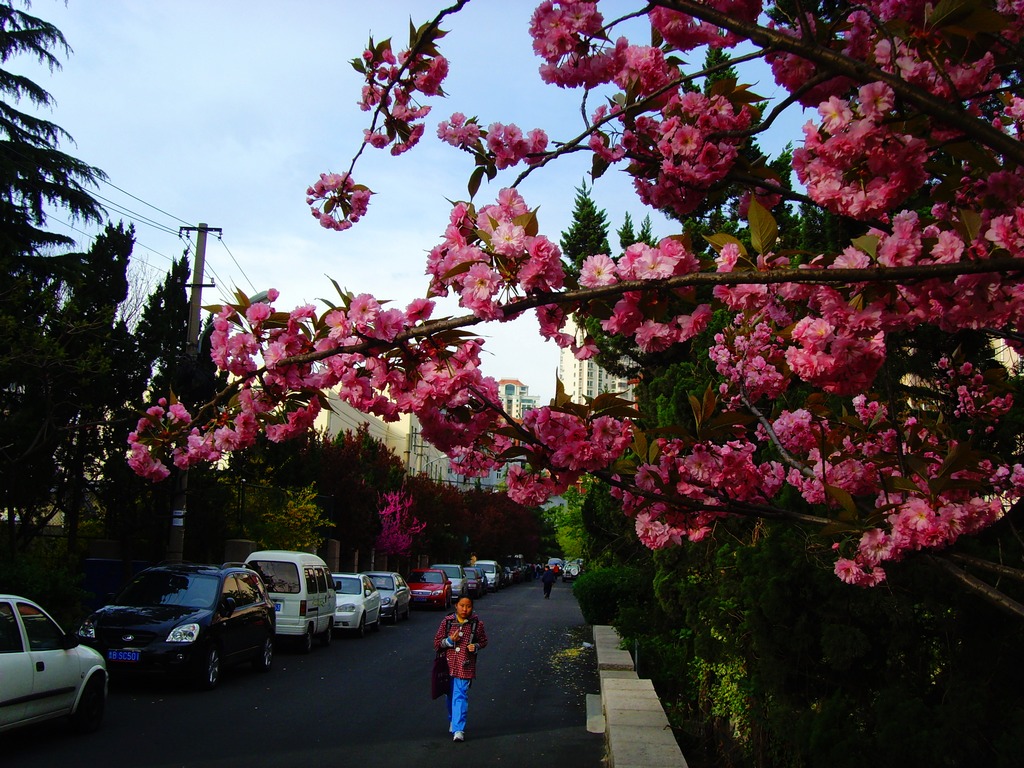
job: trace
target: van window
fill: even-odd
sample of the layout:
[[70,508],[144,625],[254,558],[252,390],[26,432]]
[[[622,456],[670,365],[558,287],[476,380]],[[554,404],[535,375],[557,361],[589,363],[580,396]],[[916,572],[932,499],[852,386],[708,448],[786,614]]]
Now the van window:
[[293,562],[260,560],[258,561],[251,561],[247,564],[258,572],[270,592],[289,594],[300,594],[299,572],[297,567]]
[[304,568],[307,594],[312,595],[317,594],[319,590],[316,578],[316,570],[312,567],[308,566]]
[[332,584],[332,580],[329,579],[327,573],[324,568],[318,567],[315,569],[318,588],[318,591],[322,593],[326,593]]

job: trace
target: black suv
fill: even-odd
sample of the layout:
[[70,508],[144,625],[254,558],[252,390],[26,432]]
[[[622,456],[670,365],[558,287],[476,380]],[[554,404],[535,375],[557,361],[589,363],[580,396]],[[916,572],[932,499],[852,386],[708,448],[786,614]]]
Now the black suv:
[[82,643],[96,648],[106,659],[111,672],[154,667],[191,675],[200,688],[213,689],[219,681],[222,667],[249,660],[258,671],[269,671],[272,663],[276,610],[260,577],[248,567],[233,564],[213,565],[174,564],[155,566],[142,571],[124,587],[112,602],[88,616],[76,631]]

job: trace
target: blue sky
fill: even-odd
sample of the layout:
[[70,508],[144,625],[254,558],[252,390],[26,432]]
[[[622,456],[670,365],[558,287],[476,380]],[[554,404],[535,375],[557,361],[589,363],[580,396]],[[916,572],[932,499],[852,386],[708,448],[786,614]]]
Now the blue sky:
[[[406,47],[410,17],[419,25],[450,4],[428,0],[299,0],[286,4],[264,0],[141,2],[137,0],[35,0],[28,11],[58,26],[74,51],[53,74],[22,59],[8,62],[10,69],[30,75],[53,95],[56,105],[48,116],[76,140],[63,149],[108,173],[110,183],[98,189],[112,217],[136,220],[139,274],[155,283],[185,247],[177,228],[202,222],[222,229],[222,238],[208,241],[206,278],[218,287],[204,290],[203,303],[216,303],[236,286],[249,293],[275,286],[282,293],[277,306],[284,309],[332,295],[331,277],[344,288],[404,304],[425,292],[425,253],[438,242],[447,220],[448,200],[465,199],[471,159],[435,139],[435,124],[456,111],[478,116],[483,126],[495,121],[545,129],[552,140],[571,138],[582,129],[578,94],[542,85],[527,30],[532,1],[476,0],[442,26],[451,33],[440,42],[452,65],[444,100],[433,99],[425,138],[416,149],[398,158],[372,148],[364,153],[354,175],[376,192],[366,218],[345,234],[321,230],[304,205],[305,189],[321,172],[346,170],[369,119],[356,105],[362,81],[348,62],[360,54],[368,37],[393,39],[396,49]],[[517,377],[544,399],[553,396],[559,351],[538,338],[532,318],[481,330],[491,351],[483,370],[496,378]],[[557,242],[570,223],[575,190],[585,179],[589,164],[579,156],[566,158],[531,178],[520,188],[529,206],[539,206],[540,231]],[[651,212],[656,236],[672,235],[677,228],[639,202],[622,172],[610,171],[592,191],[597,205],[607,211],[613,233],[627,211],[636,223]],[[508,171],[476,196],[479,203],[489,202],[516,174]],[[625,11],[637,5],[612,1],[609,8]],[[774,83],[766,79],[758,92],[774,91]]]

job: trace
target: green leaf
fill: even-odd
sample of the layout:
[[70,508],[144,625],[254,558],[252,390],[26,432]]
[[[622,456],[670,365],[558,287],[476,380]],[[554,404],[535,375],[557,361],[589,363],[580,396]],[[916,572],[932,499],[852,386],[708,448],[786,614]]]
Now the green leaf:
[[468,185],[468,191],[471,201],[478,191],[484,175],[485,169],[483,166],[477,166],[471,174]]
[[747,255],[745,247],[742,242],[735,237],[726,233],[719,233],[711,236],[704,236],[704,239],[714,248],[716,252],[720,253],[722,248],[729,243],[738,246],[741,257]]
[[772,250],[777,240],[778,232],[777,223],[769,211],[753,197],[750,201],[748,216],[752,244],[759,254],[764,254]]
[[874,235],[865,235],[856,238],[851,241],[852,245],[859,250],[865,253],[873,259],[876,257],[879,237]]
[[853,522],[859,520],[858,512],[852,495],[844,489],[826,483],[825,486],[826,493],[839,503],[840,507],[839,520],[847,522]]

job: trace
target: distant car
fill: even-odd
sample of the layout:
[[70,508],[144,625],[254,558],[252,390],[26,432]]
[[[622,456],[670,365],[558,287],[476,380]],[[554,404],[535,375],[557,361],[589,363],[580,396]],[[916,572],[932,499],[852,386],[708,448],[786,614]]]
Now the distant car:
[[411,608],[411,590],[402,576],[395,572],[373,571],[365,573],[381,594],[381,616],[389,619],[396,625],[400,618],[409,619]]
[[73,727],[80,732],[94,732],[102,723],[107,695],[107,674],[104,660],[101,654],[82,644],[75,635],[66,633],[38,604],[26,598],[0,593],[0,732],[58,717],[68,717]]
[[486,578],[481,571],[472,566],[465,566],[464,570],[466,582],[467,594],[475,600],[480,597],[485,596],[487,592],[487,582]]
[[465,573],[462,565],[446,563],[444,564],[431,564],[429,568],[443,570],[452,582],[452,601],[457,602],[460,598],[468,595],[468,589],[465,580]]
[[406,579],[411,591],[411,601],[414,606],[448,608],[452,605],[452,584],[445,571],[438,569],[417,569],[410,572]]
[[259,671],[268,672],[272,667],[276,613],[263,581],[254,570],[240,565],[210,565],[173,564],[152,567],[142,571],[119,592],[111,603],[90,614],[77,629],[79,640],[103,654],[112,673],[154,668],[191,676],[199,687],[208,690],[216,687],[225,666],[248,661]]
[[488,590],[492,592],[496,591],[504,586],[502,578],[503,574],[503,570],[498,562],[491,560],[477,560],[474,565],[477,569],[481,570],[488,580]]
[[367,627],[371,627],[376,631],[380,630],[382,598],[380,592],[368,576],[358,573],[332,573],[337,600],[334,626],[336,630],[346,630],[354,632],[359,637],[365,636]]
[[579,576],[582,571],[582,561],[578,559],[566,562],[562,574],[562,582],[575,580]]

